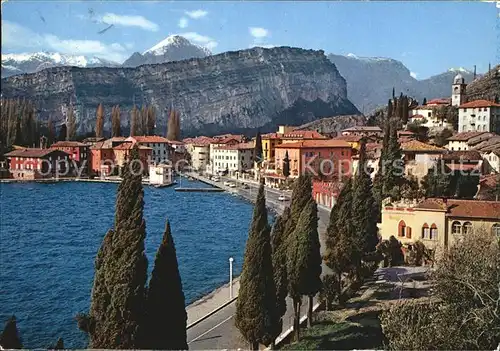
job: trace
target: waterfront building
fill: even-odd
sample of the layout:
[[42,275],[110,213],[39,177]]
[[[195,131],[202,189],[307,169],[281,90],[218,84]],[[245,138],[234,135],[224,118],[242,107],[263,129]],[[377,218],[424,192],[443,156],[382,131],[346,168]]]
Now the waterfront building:
[[[113,147],[114,161],[114,165],[120,167],[124,166],[125,163],[129,160],[129,156],[131,151],[135,144],[131,142],[125,142]],[[152,148],[141,145],[138,145],[139,159],[144,173],[147,173],[149,169],[149,166],[152,154]]]
[[172,166],[168,164],[149,164],[149,181],[151,185],[168,185],[172,183]]
[[500,134],[500,104],[486,100],[476,100],[459,105],[459,131],[462,132],[472,131],[493,132]]
[[379,232],[382,240],[387,240],[392,236],[396,237],[401,243],[408,246],[419,240],[427,247],[435,250],[446,249],[462,237],[469,234],[474,230],[482,230],[500,236],[500,201],[493,201],[429,198],[419,202],[403,200],[392,204],[388,199],[384,200],[382,207],[381,223],[379,223]]
[[284,143],[276,147],[276,174],[270,173],[265,173],[266,182],[270,185],[274,185],[271,183],[280,183],[282,180],[282,173],[283,161],[287,152],[290,162],[290,178],[296,178],[301,174],[307,172],[320,177],[324,180],[331,180],[336,179],[340,176],[350,176],[352,173],[351,167],[352,155],[352,148],[346,141],[329,139],[319,140],[307,140],[290,143]]
[[313,179],[312,184],[312,194],[314,199],[318,205],[326,207],[330,209],[335,205],[337,199],[343,184],[343,183],[335,181],[324,181],[317,179]]
[[97,142],[90,147],[91,157],[91,172],[95,174],[100,175],[109,176],[113,168],[115,157],[113,147],[117,146],[125,142],[126,138],[124,137],[116,137],[105,140]]
[[341,131],[341,135],[344,136],[372,136],[378,138],[382,137],[383,133],[382,129],[380,127],[376,126],[355,126],[348,128]]
[[[214,137],[214,141],[210,144],[209,152],[210,166],[210,171],[212,174],[216,174],[218,172],[219,166],[215,164],[215,149],[219,147],[228,146],[230,146],[238,144],[240,142],[237,140],[241,140],[243,139],[232,137],[234,136],[230,136],[226,138],[224,138]],[[219,158],[217,162],[219,164],[222,159]]]
[[405,165],[405,174],[409,176],[414,176],[420,181],[428,172],[428,170],[436,164],[436,160],[440,159],[445,152],[446,154],[446,149],[437,146],[431,145],[416,140],[412,140],[401,144],[401,148]]
[[68,167],[70,167],[70,155],[63,151],[56,149],[25,148],[23,149],[18,149],[5,154],[9,165],[9,171],[12,178],[24,180],[31,180],[45,178],[51,178],[57,174],[60,176],[67,176],[69,171]]
[[184,144],[185,144],[187,153],[190,155],[191,165],[194,171],[206,172],[210,159],[210,144],[214,143],[215,139],[205,136],[201,136],[196,138],[187,138],[183,140]]
[[242,173],[250,171],[253,167],[254,159],[254,142],[249,142],[245,143],[228,144],[219,146],[213,148],[214,169],[215,173],[228,171],[228,175],[241,175]]
[[87,173],[90,166],[91,156],[90,149],[89,145],[75,141],[60,141],[50,146],[51,149],[55,149],[63,151],[70,155],[70,159],[74,161],[78,167],[84,166],[83,175]]
[[167,161],[169,156],[171,153],[171,149],[169,140],[163,137],[159,136],[129,136],[126,140],[138,145],[146,147],[151,148],[151,162],[158,164]]
[[306,140],[327,139],[327,137],[315,131],[307,130],[297,130],[296,127],[281,125],[276,133],[270,133],[262,135],[262,141],[263,161],[261,165],[265,172],[269,172],[274,173],[276,169],[275,159],[276,147],[284,143],[292,143]]

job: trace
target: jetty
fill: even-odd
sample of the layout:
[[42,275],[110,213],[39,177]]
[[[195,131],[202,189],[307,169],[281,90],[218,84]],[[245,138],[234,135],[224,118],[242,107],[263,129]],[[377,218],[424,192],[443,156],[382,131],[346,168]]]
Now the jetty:
[[200,188],[192,187],[178,187],[174,189],[175,191],[184,192],[223,192],[224,190],[225,189],[217,188],[204,188],[198,187]]

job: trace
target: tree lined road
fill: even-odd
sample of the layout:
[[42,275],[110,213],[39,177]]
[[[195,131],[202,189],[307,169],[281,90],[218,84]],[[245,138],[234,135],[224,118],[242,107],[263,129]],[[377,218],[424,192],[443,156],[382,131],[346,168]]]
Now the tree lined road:
[[[247,349],[248,345],[239,332],[234,323],[234,316],[236,312],[236,303],[234,302],[204,321],[188,330],[187,338],[190,349]],[[239,195],[254,202],[256,198],[258,190],[258,185],[254,182],[245,182],[249,187],[247,190],[240,186],[242,180],[235,181],[234,179],[222,176],[220,182],[215,183],[217,186]],[[266,203],[267,207],[275,209],[277,213],[281,213],[285,207],[289,205],[291,192],[285,192],[275,189],[266,188]],[[318,231],[320,235],[321,253],[323,254],[325,247],[324,235],[329,221],[329,211],[322,207],[318,207]],[[287,311],[283,319],[283,331],[293,326],[293,304],[291,299],[287,298]],[[307,298],[304,296],[301,308],[301,315],[306,315],[307,311]],[[236,188],[232,188],[222,185],[227,181],[239,184]],[[322,273],[323,275],[330,270],[324,263],[322,266]],[[284,193],[289,201],[281,201],[277,198]]]

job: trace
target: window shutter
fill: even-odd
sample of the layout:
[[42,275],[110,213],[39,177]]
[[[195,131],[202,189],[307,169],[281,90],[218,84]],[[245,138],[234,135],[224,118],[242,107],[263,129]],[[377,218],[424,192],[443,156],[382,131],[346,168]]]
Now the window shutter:
[[410,239],[411,239],[412,235],[411,231],[411,227],[407,227],[406,229],[407,233],[407,238]]

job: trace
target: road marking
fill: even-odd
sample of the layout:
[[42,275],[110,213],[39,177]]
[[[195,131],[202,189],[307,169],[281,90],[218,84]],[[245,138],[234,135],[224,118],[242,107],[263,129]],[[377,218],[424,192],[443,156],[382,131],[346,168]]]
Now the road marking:
[[230,319],[234,317],[232,316],[231,316],[226,319],[218,324],[207,331],[198,336],[189,342],[187,343],[189,344],[201,338],[210,332],[217,328],[221,325],[228,321]]

